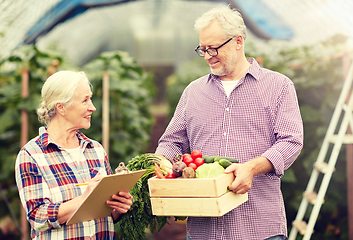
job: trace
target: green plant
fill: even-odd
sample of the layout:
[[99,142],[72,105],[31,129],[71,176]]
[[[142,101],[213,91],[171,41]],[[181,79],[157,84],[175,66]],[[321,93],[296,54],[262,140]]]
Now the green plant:
[[166,84],[167,92],[167,98],[169,106],[169,117],[171,118],[174,113],[175,109],[183,91],[188,84],[192,81],[197,79],[209,73],[210,69],[208,65],[203,58],[197,58],[183,65],[177,73],[173,74],[167,78]]
[[139,154],[147,149],[150,138],[150,133],[153,120],[149,110],[149,106],[152,102],[152,96],[155,90],[152,81],[151,75],[145,72],[142,68],[138,66],[134,59],[126,52],[116,51],[118,52],[105,52],[89,63],[82,67],[93,85],[94,92],[92,100],[98,110],[93,114],[91,129],[82,131],[94,139],[101,141],[102,137],[102,77],[104,72],[109,73],[109,94],[110,98],[109,113],[109,150],[109,157],[112,167],[117,166],[121,161],[128,162],[128,160]]
[[[343,83],[343,78],[342,59],[330,57],[333,55],[324,55],[325,51],[320,53],[319,50],[326,49],[326,52],[335,52],[332,50],[339,48],[339,45],[329,45],[324,42],[316,46],[296,48],[278,52],[277,58],[271,57],[271,62],[268,56],[262,55],[264,67],[287,74],[293,81],[295,85],[304,126],[304,146],[300,155],[293,165],[287,170],[282,180],[282,191],[285,200],[289,230],[291,227],[291,223],[295,219],[302,196],[305,190],[324,137],[339,96]],[[336,171],[333,175],[325,197],[325,203],[322,207],[311,239],[347,239],[347,197],[345,146],[343,146],[336,165]],[[309,210],[304,219],[308,222],[309,214]],[[317,192],[321,180],[319,179],[316,189]],[[301,239],[300,233],[297,239]]]
[[[54,52],[44,52],[39,50],[34,45],[20,47],[11,57],[0,61],[0,184],[4,190],[0,196],[0,216],[5,216],[9,214],[9,208],[19,219],[20,211],[20,203],[14,180],[14,169],[16,156],[21,147],[20,139],[21,131],[21,110],[28,110],[28,138],[30,139],[38,135],[38,128],[42,125],[38,122],[36,111],[41,99],[41,88],[48,76],[58,70],[81,70],[85,71],[93,86],[93,102],[97,109],[93,115],[91,128],[83,131],[88,137],[100,141],[102,137],[102,82],[103,72],[108,72],[110,76],[110,105],[109,109],[110,117],[110,149],[109,153],[111,165],[113,169],[122,161],[126,162],[133,157],[145,151],[149,142],[150,129],[153,122],[149,109],[154,89],[151,79],[151,75],[147,73],[125,52],[110,52],[104,53],[80,69],[68,62],[64,57]],[[25,98],[21,98],[21,74],[24,69],[29,73],[29,95]],[[9,206],[3,203],[5,199],[9,201]]]
[[[62,57],[54,53],[47,53],[40,51],[34,46],[24,46],[16,51],[12,56],[0,62],[0,160],[0,182],[2,189],[6,189],[0,196],[0,216],[4,217],[8,215],[10,210],[16,216],[20,216],[20,203],[14,180],[14,170],[16,157],[21,147],[21,110],[26,110],[28,114],[28,138],[30,139],[38,134],[38,129],[40,125],[37,119],[36,110],[40,101],[40,93],[41,87],[51,71],[55,70],[55,66],[63,61]],[[29,77],[29,94],[27,98],[22,98],[21,93],[21,76],[23,71],[28,71]],[[13,236],[18,236],[20,231],[15,231]]]

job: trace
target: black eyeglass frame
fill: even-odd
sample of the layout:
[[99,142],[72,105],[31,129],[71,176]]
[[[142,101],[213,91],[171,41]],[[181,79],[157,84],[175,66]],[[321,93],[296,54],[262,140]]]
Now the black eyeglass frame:
[[[215,48],[209,48],[204,50],[199,47],[201,46],[196,47],[195,50],[195,51],[200,57],[204,57],[206,52],[211,56],[214,57],[218,55],[218,49],[222,47],[232,40],[232,39],[236,37],[233,37],[229,39],[219,46]],[[216,54],[213,54],[208,51],[211,49],[216,51]]]

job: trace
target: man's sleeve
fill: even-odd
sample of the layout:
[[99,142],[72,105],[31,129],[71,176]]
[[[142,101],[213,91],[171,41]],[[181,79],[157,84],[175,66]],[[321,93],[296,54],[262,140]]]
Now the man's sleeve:
[[268,173],[269,176],[283,177],[284,171],[290,167],[299,155],[303,146],[303,125],[296,93],[293,83],[291,81],[285,85],[278,99],[276,108],[277,112],[274,126],[275,142],[272,147],[262,154],[262,156],[267,158],[272,164],[274,168],[274,172]]
[[176,156],[183,153],[187,152],[189,145],[187,135],[185,115],[185,109],[187,105],[187,101],[188,97],[185,90],[184,91],[175,110],[174,115],[167,127],[165,131],[159,141],[158,146],[155,153],[158,154],[163,155],[171,160]]

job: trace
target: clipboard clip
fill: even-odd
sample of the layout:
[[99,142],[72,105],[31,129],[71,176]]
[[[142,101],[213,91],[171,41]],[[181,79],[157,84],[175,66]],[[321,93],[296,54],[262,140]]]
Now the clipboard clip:
[[119,174],[130,173],[130,170],[125,166],[124,162],[120,162],[118,166],[115,170],[115,174]]

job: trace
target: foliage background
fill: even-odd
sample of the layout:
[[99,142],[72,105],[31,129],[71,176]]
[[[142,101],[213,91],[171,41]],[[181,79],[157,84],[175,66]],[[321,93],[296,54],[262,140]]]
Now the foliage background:
[[[14,164],[20,145],[20,109],[26,109],[29,113],[29,139],[37,135],[39,125],[35,112],[40,100],[40,88],[50,73],[57,70],[64,69],[85,70],[94,87],[93,101],[97,109],[92,118],[92,127],[84,132],[89,137],[101,141],[101,103],[102,92],[101,81],[104,70],[110,73],[110,160],[112,168],[116,167],[121,160],[126,162],[134,156],[141,154],[146,150],[153,120],[148,108],[156,91],[152,81],[153,76],[142,69],[135,62],[126,52],[115,52],[103,53],[96,59],[79,69],[62,56],[54,51],[41,52],[34,46],[26,46],[14,53],[10,58],[0,62],[0,187],[0,223],[13,214],[15,219],[19,219],[20,211],[20,204],[14,180]],[[283,73],[292,79],[295,84],[304,124],[305,138],[302,153],[292,167],[286,171],[282,181],[282,188],[286,206],[289,231],[297,211],[304,191],[306,187],[315,161],[339,95],[343,82],[341,57],[332,57],[334,52],[340,52],[340,46],[327,42],[315,46],[275,51],[265,54],[250,43],[246,47],[246,55],[250,57],[254,56],[267,68]],[[336,165],[336,171],[333,175],[326,195],[325,204],[322,206],[312,239],[348,239],[347,200],[345,149],[343,148]],[[167,93],[171,116],[183,90],[192,80],[209,73],[209,66],[200,58],[187,64],[167,79]],[[21,72],[24,68],[29,69],[30,77],[30,96],[25,99],[21,99]],[[19,231],[14,230],[14,239],[19,237]]]
[[[103,53],[91,62],[79,69],[54,51],[43,53],[34,46],[25,46],[14,53],[10,58],[3,60],[0,64],[0,181],[1,190],[0,201],[0,222],[9,218],[2,217],[11,215],[15,219],[19,219],[20,213],[20,203],[14,179],[14,169],[16,157],[20,148],[21,110],[24,109],[28,111],[29,140],[37,135],[40,124],[37,119],[36,110],[41,100],[40,92],[43,84],[49,75],[61,69],[81,70],[85,71],[93,86],[93,102],[97,110],[92,116],[92,127],[87,130],[82,130],[88,137],[102,142],[102,80],[103,72],[108,72],[110,76],[109,82],[110,86],[110,130],[109,149],[110,163],[113,171],[121,161],[126,163],[133,157],[145,151],[149,143],[149,136],[153,120],[148,108],[155,90],[151,75],[143,70],[126,52],[115,52]],[[22,99],[21,94],[21,73],[24,68],[29,70],[29,97]],[[19,236],[19,231],[13,230],[14,238]]]

